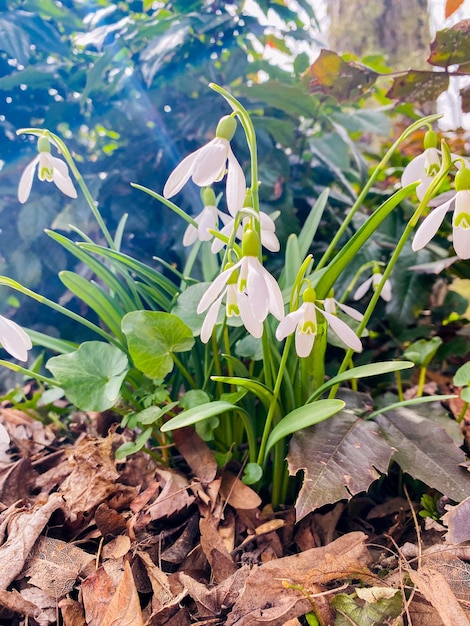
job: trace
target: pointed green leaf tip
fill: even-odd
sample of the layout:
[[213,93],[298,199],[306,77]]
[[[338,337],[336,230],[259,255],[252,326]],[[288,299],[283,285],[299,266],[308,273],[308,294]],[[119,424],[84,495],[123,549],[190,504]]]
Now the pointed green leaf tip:
[[456,173],[455,179],[455,187],[456,191],[462,191],[470,189],[470,169],[464,166]]
[[43,153],[49,153],[51,152],[50,143],[48,138],[44,136],[40,136],[37,142],[37,146],[38,152]]
[[221,118],[218,124],[216,131],[216,137],[219,138],[225,139],[228,141],[230,141],[235,133],[237,127],[237,123],[234,117],[229,115]]

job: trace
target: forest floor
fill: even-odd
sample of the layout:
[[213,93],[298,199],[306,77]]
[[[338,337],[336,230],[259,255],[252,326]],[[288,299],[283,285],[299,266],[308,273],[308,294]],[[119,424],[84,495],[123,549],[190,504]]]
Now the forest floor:
[[[461,626],[470,623],[470,546],[455,543],[459,530],[451,508],[441,520],[422,519],[418,513],[422,506],[411,499],[407,486],[390,477],[375,492],[360,495],[319,510],[296,522],[294,507],[276,509],[264,504],[256,492],[241,482],[233,468],[218,469],[212,450],[190,429],[176,431],[178,470],[160,464],[143,452],[116,463],[114,452],[130,434],[122,433],[112,414],[74,414],[68,435],[6,405],[0,408],[1,419],[9,431],[12,443],[0,456],[0,623],[16,625],[115,626],[187,626],[191,624],[239,626],[355,625],[393,624]],[[458,509],[468,521],[468,509]]]

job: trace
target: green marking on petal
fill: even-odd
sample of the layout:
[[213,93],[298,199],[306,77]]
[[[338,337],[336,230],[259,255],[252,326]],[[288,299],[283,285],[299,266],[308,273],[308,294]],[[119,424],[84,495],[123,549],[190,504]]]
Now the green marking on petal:
[[236,303],[232,303],[228,304],[228,302],[226,308],[226,313],[227,317],[238,316],[240,316],[240,311],[238,306]]
[[470,229],[470,213],[462,211],[457,214],[454,214],[454,227],[457,228]]
[[312,321],[310,319],[299,324],[299,332],[302,334],[312,334],[312,335],[316,333],[316,324]]

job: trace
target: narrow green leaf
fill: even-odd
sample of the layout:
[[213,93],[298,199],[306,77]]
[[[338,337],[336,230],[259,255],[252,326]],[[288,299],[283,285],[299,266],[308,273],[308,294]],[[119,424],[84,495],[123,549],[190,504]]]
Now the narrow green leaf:
[[236,377],[212,376],[211,380],[237,386],[252,392],[260,399],[264,406],[268,408],[272,401],[273,396],[271,391],[264,385],[254,380]]
[[333,416],[345,407],[345,403],[341,400],[332,399],[334,400],[320,400],[300,407],[289,413],[274,427],[269,436],[266,447],[266,454],[280,440],[293,433],[318,423]]
[[391,361],[387,362],[380,362],[356,367],[346,371],[332,378],[318,388],[310,397],[307,402],[310,402],[321,396],[325,391],[331,387],[346,381],[361,378],[385,374],[413,367],[413,363],[406,361]]
[[375,416],[394,409],[404,407],[416,405],[424,403],[433,402],[440,402],[457,397],[455,394],[451,394],[447,395],[436,395],[419,397],[393,403],[385,407],[383,407],[367,415],[367,420],[371,419]]
[[201,421],[221,414],[226,412],[235,410],[240,411],[240,407],[223,401],[214,401],[190,409],[181,413],[164,424],[160,429],[163,432],[167,432],[195,424]]

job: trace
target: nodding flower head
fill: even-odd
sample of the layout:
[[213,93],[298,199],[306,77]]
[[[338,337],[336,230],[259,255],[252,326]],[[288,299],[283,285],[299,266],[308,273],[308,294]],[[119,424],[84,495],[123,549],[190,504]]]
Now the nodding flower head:
[[[344,322],[333,313],[327,311],[326,300],[323,302],[316,300],[316,291],[309,285],[304,291],[302,295],[303,304],[296,310],[288,314],[280,323],[276,331],[276,338],[280,341],[295,332],[295,344],[297,355],[303,358],[308,357],[312,351],[318,330],[318,322],[317,318],[318,314],[324,318],[329,326],[340,339],[350,348],[358,352],[362,351],[362,345],[360,340],[352,329]],[[323,304],[324,309],[319,307],[316,303]]]
[[163,189],[163,195],[168,199],[178,193],[190,178],[200,187],[207,187],[220,180],[227,174],[226,189],[226,200],[228,209],[233,217],[243,205],[246,189],[246,183],[243,171],[232,151],[230,142],[235,132],[237,124],[235,118],[231,116],[225,116],[219,121],[216,131],[216,136],[208,143],[183,159],[171,173]]
[[454,211],[452,220],[453,234],[453,244],[456,254],[462,259],[470,259],[470,169],[464,164],[455,176],[455,185],[456,193],[450,200],[433,209],[430,213],[423,221],[417,230],[413,239],[412,245],[412,249],[416,251],[421,249],[428,244],[437,232],[447,212],[452,210]]
[[36,168],[38,168],[38,178],[42,181],[52,182],[66,195],[72,198],[77,198],[77,193],[69,174],[68,166],[64,161],[51,155],[51,148],[50,143],[47,137],[41,136],[38,140],[37,144],[38,154],[26,167],[20,179],[18,190],[18,198],[21,203],[25,203],[28,199],[30,194]]

